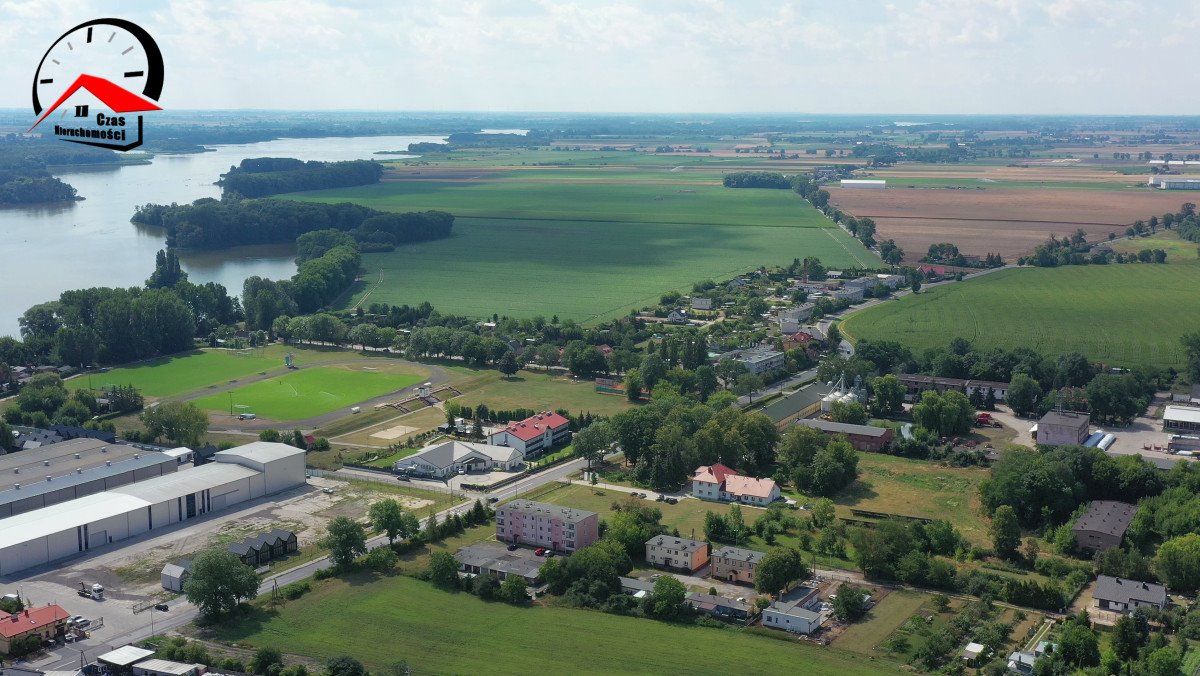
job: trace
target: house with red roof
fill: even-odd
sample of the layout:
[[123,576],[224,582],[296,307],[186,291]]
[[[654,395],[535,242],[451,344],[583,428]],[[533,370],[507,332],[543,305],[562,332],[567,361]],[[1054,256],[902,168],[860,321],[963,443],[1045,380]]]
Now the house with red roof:
[[29,636],[37,636],[40,641],[53,638],[64,634],[67,620],[71,616],[60,606],[52,604],[43,607],[29,608],[5,617],[0,612],[0,651],[8,655],[14,642]]
[[487,444],[517,448],[525,458],[535,457],[557,446],[564,445],[570,441],[571,435],[569,420],[556,412],[542,412],[521,421],[510,422],[507,426],[488,435]]
[[710,466],[702,466],[697,469],[693,477],[693,496],[702,499],[725,502],[735,502],[758,506],[766,506],[780,498],[780,489],[774,480],[742,476],[732,469],[718,463]]

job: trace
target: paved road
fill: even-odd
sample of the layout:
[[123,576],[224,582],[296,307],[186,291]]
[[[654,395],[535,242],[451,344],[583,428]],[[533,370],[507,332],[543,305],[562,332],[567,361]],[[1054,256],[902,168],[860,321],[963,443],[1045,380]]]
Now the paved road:
[[[71,670],[79,666],[82,652],[85,662],[93,662],[96,656],[121,646],[148,638],[156,633],[160,634],[187,624],[196,618],[197,609],[182,597],[171,602],[169,612],[147,611],[138,616],[143,618],[143,624],[124,633],[99,639],[90,639],[56,648],[49,656],[30,664],[43,671]],[[494,492],[485,494],[464,493],[464,502],[436,514],[440,523],[453,514],[462,514],[470,509],[477,498],[503,500],[549,483],[566,481],[569,475],[586,467],[586,460],[581,458],[560,464]],[[332,567],[328,557],[323,557],[265,579],[259,589],[259,595],[268,594],[274,588],[309,578],[318,570]],[[368,549],[373,549],[387,544],[386,536],[380,535],[367,540]]]

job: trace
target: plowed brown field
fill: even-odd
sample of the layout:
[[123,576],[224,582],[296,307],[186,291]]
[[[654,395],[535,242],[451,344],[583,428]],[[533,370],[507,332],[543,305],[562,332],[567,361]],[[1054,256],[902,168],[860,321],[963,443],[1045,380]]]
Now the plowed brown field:
[[1026,254],[1050,235],[1065,236],[1082,227],[1090,241],[1105,239],[1110,232],[1122,233],[1133,221],[1178,210],[1182,202],[1195,201],[1196,195],[1180,191],[1080,190],[1009,189],[967,190],[890,188],[881,190],[829,188],[832,204],[857,217],[871,217],[877,224],[877,239],[893,238],[905,251],[907,261],[917,261],[933,242],[951,242],[966,254],[999,253],[1008,260]]

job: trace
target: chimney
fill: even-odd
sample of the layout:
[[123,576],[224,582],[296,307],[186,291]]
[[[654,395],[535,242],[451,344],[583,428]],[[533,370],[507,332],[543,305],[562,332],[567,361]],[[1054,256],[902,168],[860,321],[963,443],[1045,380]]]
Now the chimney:
[[48,467],[50,466],[50,461],[48,460],[44,460],[43,462],[43,466]]
[[111,466],[112,462],[110,460],[106,460],[105,462],[106,466]]
[[75,454],[74,455],[75,459],[81,459],[81,454],[77,453]]
[[52,476],[50,475],[46,475],[46,481],[49,482],[52,480]]

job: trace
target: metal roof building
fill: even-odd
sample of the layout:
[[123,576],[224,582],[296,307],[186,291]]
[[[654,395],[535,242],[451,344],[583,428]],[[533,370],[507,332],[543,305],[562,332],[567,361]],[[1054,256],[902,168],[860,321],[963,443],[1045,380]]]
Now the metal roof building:
[[[304,451],[279,444],[283,449],[253,449],[241,455],[236,448],[225,452],[224,461],[178,471],[16,515],[0,520],[0,575],[6,575],[85,552],[165,527],[304,483]],[[172,465],[176,459],[163,455]]]
[[[175,459],[161,453],[142,451],[126,446],[111,446],[112,452],[103,456],[89,457],[85,454],[73,454],[67,458],[73,462],[47,461],[14,468],[8,476],[13,481],[0,491],[0,519],[20,514],[132,483],[175,472],[179,464]],[[45,449],[47,450],[70,443],[65,442]]]

